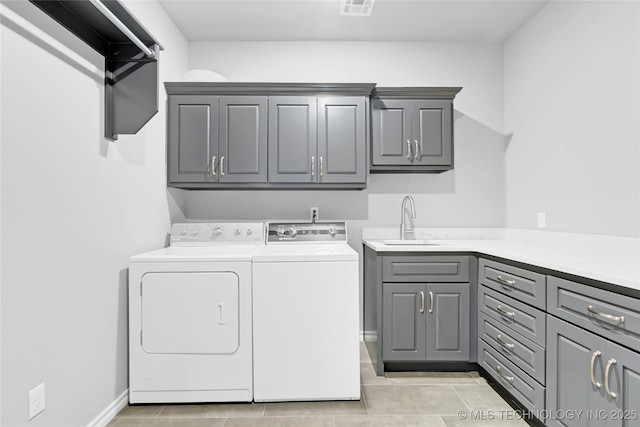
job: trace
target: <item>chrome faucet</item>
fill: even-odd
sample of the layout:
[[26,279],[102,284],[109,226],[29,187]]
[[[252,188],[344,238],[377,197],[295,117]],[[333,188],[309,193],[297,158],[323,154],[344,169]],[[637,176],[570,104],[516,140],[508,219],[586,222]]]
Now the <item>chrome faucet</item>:
[[413,234],[414,230],[407,227],[405,221],[405,205],[408,200],[410,204],[410,211],[412,218],[416,219],[414,200],[409,194],[403,198],[401,209],[401,223],[400,228],[401,226],[400,232],[401,236],[399,237],[403,240],[406,240],[406,234],[410,233]]

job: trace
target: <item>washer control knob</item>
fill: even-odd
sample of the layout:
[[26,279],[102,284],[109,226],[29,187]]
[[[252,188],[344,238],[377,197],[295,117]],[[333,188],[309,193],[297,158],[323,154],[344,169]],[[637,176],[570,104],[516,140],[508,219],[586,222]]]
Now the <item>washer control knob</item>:
[[214,238],[219,238],[222,234],[222,228],[218,226],[217,226],[213,228],[211,232],[211,237]]
[[329,233],[333,238],[336,234],[336,230],[334,226],[330,226],[329,231]]
[[285,230],[283,226],[278,226],[276,233],[278,237],[283,237],[285,233]]
[[246,235],[249,236],[251,236],[253,233],[252,229],[250,228],[248,229],[247,230]]
[[193,236],[197,236],[198,234],[198,229],[194,229],[191,234]]
[[297,230],[296,228],[292,226],[289,230],[289,233],[291,237],[293,237],[297,235]]
[[237,236],[239,236],[241,234],[241,230],[240,228],[236,228],[234,231],[234,235]]
[[187,230],[185,229],[183,229],[180,234],[183,235],[183,236],[187,234]]

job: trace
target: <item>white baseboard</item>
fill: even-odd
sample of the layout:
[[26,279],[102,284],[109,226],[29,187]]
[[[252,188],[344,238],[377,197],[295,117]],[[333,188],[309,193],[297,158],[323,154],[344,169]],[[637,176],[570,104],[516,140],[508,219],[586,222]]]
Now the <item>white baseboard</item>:
[[128,396],[129,392],[127,388],[115,401],[114,401],[106,408],[93,420],[88,424],[88,427],[105,427],[128,403]]

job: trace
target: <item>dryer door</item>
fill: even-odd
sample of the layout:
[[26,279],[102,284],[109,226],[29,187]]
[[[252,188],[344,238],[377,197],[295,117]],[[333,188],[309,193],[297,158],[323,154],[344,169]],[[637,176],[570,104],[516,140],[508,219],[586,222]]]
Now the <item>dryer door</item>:
[[142,279],[141,297],[142,348],[146,353],[159,354],[231,354],[238,350],[239,342],[239,278],[234,272],[155,272],[145,274]]

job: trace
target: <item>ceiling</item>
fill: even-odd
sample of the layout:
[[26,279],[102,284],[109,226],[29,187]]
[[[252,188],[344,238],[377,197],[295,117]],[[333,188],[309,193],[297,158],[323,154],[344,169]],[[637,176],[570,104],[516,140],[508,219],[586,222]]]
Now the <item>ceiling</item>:
[[501,43],[545,5],[550,0],[500,0],[496,1],[474,0],[376,0],[370,17],[344,16],[339,13],[342,2],[333,0],[159,0],[162,6],[189,41],[429,41],[469,41]]

